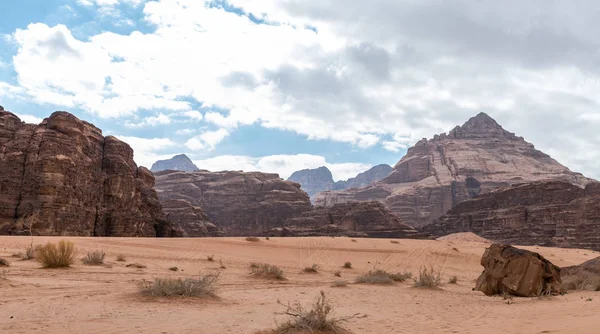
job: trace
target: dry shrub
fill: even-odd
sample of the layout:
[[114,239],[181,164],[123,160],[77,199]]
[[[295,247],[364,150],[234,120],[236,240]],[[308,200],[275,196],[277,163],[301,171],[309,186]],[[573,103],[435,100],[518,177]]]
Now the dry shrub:
[[118,254],[116,258],[116,261],[122,262],[126,262],[126,256],[122,254]]
[[214,261],[214,253],[213,255],[207,256],[207,261],[212,262]]
[[450,284],[457,284],[458,280],[457,276],[454,276],[450,277],[450,278],[448,282]]
[[312,266],[308,267],[305,267],[303,270],[303,272],[308,273],[317,273],[319,268],[319,266],[317,264],[313,263]]
[[176,267],[170,267],[169,270],[174,271],[178,271],[178,267],[174,266]]
[[339,277],[341,277],[341,272],[340,270],[336,270],[334,273],[334,276]]
[[391,240],[390,242],[394,244],[399,244],[400,242],[396,240]]
[[351,239],[352,242],[357,242],[357,240],[355,239]]
[[270,279],[274,279],[281,280],[285,279],[285,276],[283,270],[274,265],[263,263],[253,263],[250,265],[251,271],[251,275],[253,276]]
[[154,297],[198,297],[205,298],[209,297],[213,298],[216,297],[216,289],[215,285],[219,278],[219,273],[215,274],[209,274],[201,275],[197,278],[156,278],[152,281],[143,280],[137,283],[139,289],[142,294]]
[[13,257],[16,257],[21,259],[22,260],[30,260],[35,259],[35,256],[36,252],[40,247],[40,245],[39,245],[35,247],[28,247],[25,252],[26,253],[21,252],[12,254]]
[[45,268],[58,268],[69,267],[75,262],[76,256],[76,249],[74,243],[69,241],[61,240],[56,244],[54,243],[48,243],[42,246],[37,249],[36,260]]
[[395,282],[403,282],[407,279],[412,278],[412,272],[396,273],[390,273],[384,270],[379,269],[375,270],[372,270],[356,278],[355,283],[380,284],[392,284]]
[[343,266],[343,268],[350,269],[352,268],[352,263],[350,262],[345,262]]
[[140,269],[147,268],[147,266],[142,264],[136,263],[132,263],[125,266],[127,267],[131,267]]
[[258,242],[261,240],[257,237],[256,237],[249,236],[248,238],[247,236],[245,240],[247,241],[254,242]]
[[89,265],[101,265],[104,263],[104,259],[105,255],[104,251],[94,251],[92,252],[88,252],[86,256],[82,260],[84,264]]
[[226,267],[221,259],[220,261],[219,259],[220,269],[226,269]]
[[10,265],[9,261],[3,258],[0,258],[0,267],[6,267],[10,266]]
[[441,283],[441,274],[434,270],[431,266],[429,269],[422,267],[419,271],[419,277],[414,279],[414,286],[419,287],[431,288],[439,286]]
[[346,287],[348,283],[347,281],[343,280],[337,280],[332,283],[332,287]]
[[327,299],[325,294],[322,290],[318,299],[311,309],[305,309],[299,302],[284,304],[278,300],[278,304],[286,308],[281,314],[291,317],[287,322],[279,325],[273,332],[279,334],[304,332],[313,333],[322,332],[347,333],[347,330],[340,326],[341,323],[357,316],[357,314],[350,317],[340,318],[331,317],[331,313],[333,308]]

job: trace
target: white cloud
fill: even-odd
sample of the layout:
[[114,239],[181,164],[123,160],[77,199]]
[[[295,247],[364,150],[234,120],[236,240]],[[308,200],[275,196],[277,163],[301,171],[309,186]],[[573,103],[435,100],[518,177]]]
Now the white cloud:
[[176,146],[178,145],[175,142],[168,138],[145,138],[129,136],[123,136],[117,135],[116,137],[130,145],[134,151],[134,160],[139,166],[143,166],[150,168],[155,161],[171,158],[173,154],[165,154],[157,153]]
[[206,150],[210,151],[214,149],[218,143],[219,143],[228,136],[229,136],[229,132],[225,129],[220,129],[213,131],[208,131],[201,134],[188,140],[185,144],[185,146],[192,150],[197,151],[202,150]]
[[194,120],[199,121],[203,119],[203,117],[202,113],[196,110],[190,110],[182,113],[182,115],[190,119]]
[[18,117],[24,122],[32,124],[38,124],[42,122],[44,120],[41,118],[33,115],[25,114],[13,113]]
[[196,132],[196,130],[187,128],[185,129],[180,129],[175,131],[176,134],[182,136],[190,135]]
[[166,125],[171,123],[171,120],[169,116],[162,113],[160,113],[157,115],[144,118],[142,121],[136,123],[132,122],[127,122],[124,124],[126,127],[133,128],[138,128],[150,126]]
[[372,165],[360,163],[330,163],[322,156],[306,154],[298,154],[296,155],[275,155],[260,157],[238,156],[226,155],[200,160],[195,160],[194,163],[201,169],[206,169],[212,171],[234,170],[251,171],[259,171],[269,173],[277,173],[282,178],[287,179],[293,172],[304,169],[325,166],[331,170],[334,180],[345,180],[349,178],[354,177],[359,173],[369,169]]

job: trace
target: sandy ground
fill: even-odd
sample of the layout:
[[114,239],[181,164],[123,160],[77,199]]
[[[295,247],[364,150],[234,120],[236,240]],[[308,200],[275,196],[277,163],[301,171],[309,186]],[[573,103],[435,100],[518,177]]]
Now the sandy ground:
[[[76,243],[80,257],[90,250],[105,250],[108,266],[87,266],[78,261],[72,269],[41,269],[36,261],[20,261],[9,256],[25,249],[29,242],[28,237],[0,237],[0,257],[8,258],[12,263],[2,277],[0,267],[0,333],[250,333],[271,328],[286,319],[274,313],[283,311],[277,300],[313,304],[321,289],[331,298],[337,316],[359,313],[366,317],[351,319],[345,326],[356,333],[599,333],[600,292],[574,292],[552,298],[514,298],[514,304],[508,304],[500,297],[488,297],[471,289],[482,269],[478,262],[485,248],[485,242],[401,240],[397,244],[385,239],[317,238],[273,238],[250,243],[242,238],[157,239],[129,238],[68,238]],[[184,299],[149,299],[138,294],[135,281],[160,277],[182,277],[214,271],[221,271],[219,286],[220,300]],[[415,273],[425,264],[441,271],[445,282],[453,275],[458,276],[458,285],[446,284],[435,290],[414,288],[410,282],[387,286],[349,284],[346,288],[331,288],[335,270],[342,270],[342,279],[352,281],[358,275],[375,267],[395,272],[409,270]],[[559,266],[574,265],[599,255],[595,251],[534,247],[523,247],[540,253]],[[248,277],[250,262],[265,262],[277,265],[285,270],[288,280],[284,282],[267,281]],[[305,274],[301,269],[316,262],[322,269],[316,274]],[[128,268],[124,266],[132,261],[147,265],[145,269]],[[60,239],[47,237],[35,237],[36,244]],[[115,261],[116,254],[123,254],[128,258],[126,263]],[[354,269],[341,269],[342,263],[351,261]],[[216,262],[206,261],[206,256],[213,254]],[[178,266],[183,271],[173,272],[167,268]],[[227,269],[219,269],[219,260],[223,261]]]

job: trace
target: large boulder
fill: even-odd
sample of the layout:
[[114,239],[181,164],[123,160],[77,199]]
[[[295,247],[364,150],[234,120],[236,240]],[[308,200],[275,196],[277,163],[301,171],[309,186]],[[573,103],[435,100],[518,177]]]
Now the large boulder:
[[562,283],[560,275],[561,269],[547,260],[539,254],[507,245],[497,244],[492,244],[485,252],[481,260],[481,264],[484,268],[484,270],[478,279],[476,285],[475,290],[481,291],[487,295],[494,295],[506,293],[517,296],[526,297],[530,297],[539,296],[547,294],[558,294],[562,292]]
[[563,287],[567,290],[585,290],[600,291],[600,257],[596,257],[581,264],[567,267],[561,268],[561,278],[563,282]]

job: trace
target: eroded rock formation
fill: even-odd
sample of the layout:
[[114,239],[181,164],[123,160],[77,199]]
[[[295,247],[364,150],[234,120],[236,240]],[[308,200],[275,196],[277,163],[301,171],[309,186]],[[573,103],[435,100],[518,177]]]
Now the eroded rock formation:
[[220,237],[224,236],[224,233],[218,229],[216,225],[212,223],[200,207],[192,205],[189,201],[181,199],[175,199],[171,200],[165,200],[161,201],[163,211],[166,215],[166,219],[173,224],[182,237]]
[[155,173],[161,171],[165,170],[192,171],[199,171],[199,168],[184,154],[179,154],[169,159],[156,161],[152,166],[150,170]]
[[561,268],[561,278],[563,282],[563,288],[567,290],[583,290],[600,291],[600,257],[597,257],[578,265]]
[[432,140],[423,139],[409,149],[406,155],[395,165],[392,174],[373,185],[361,188],[342,191],[325,191],[316,196],[315,205],[330,206],[351,201],[377,200],[385,203],[388,208],[400,216],[404,222],[412,226],[419,227],[429,224],[462,201],[495,189],[519,183],[543,180],[561,180],[582,187],[591,181],[578,173],[572,172],[547,155],[535,149],[533,145],[523,139],[505,130],[486,114],[481,113],[466,122],[463,126],[457,127],[447,134],[436,135]]
[[422,231],[437,236],[460,232],[471,232],[496,242],[524,245],[539,245],[555,247],[573,247],[600,250],[600,183],[594,182],[589,184],[583,189],[568,182],[560,181],[539,182],[517,185],[504,189],[500,189],[461,203],[433,223],[424,227]]
[[524,297],[531,297],[545,295],[554,295],[562,292],[562,283],[560,275],[561,269],[547,260],[539,254],[507,245],[496,244],[492,244],[484,253],[481,260],[481,264],[485,269],[477,280],[475,290],[481,291],[487,295],[495,295],[504,293]]
[[56,112],[38,125],[24,123],[12,113],[0,110],[0,234],[17,234],[22,232],[21,223],[33,224],[33,233],[40,235],[117,236],[161,236],[171,233],[169,225],[165,220],[154,187],[154,177],[150,171],[143,167],[137,167],[133,160],[133,151],[127,144],[112,136],[104,137],[100,129],[65,112]]

